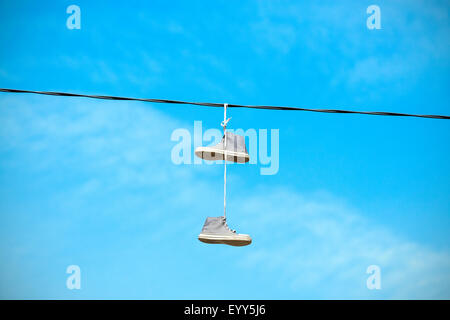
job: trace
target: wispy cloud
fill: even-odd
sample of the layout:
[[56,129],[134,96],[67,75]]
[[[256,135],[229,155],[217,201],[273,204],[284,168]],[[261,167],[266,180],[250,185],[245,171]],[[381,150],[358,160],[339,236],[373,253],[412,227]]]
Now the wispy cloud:
[[[247,267],[268,270],[279,273],[279,279],[301,297],[330,298],[359,298],[417,299],[450,298],[450,254],[446,251],[439,251],[396,236],[394,232],[365,219],[363,213],[326,192],[303,194],[284,188],[265,188],[258,189],[253,196],[242,199],[241,215],[247,217],[244,227],[251,230],[254,234],[256,250],[250,254],[242,264]],[[366,288],[366,268],[371,265],[379,265],[382,273],[382,290],[372,291]]]
[[357,84],[390,83],[404,78],[413,79],[431,64],[449,68],[450,28],[448,9],[442,2],[432,1],[405,1],[380,3],[381,8],[382,30],[368,31],[365,23],[368,16],[364,4],[344,1],[334,1],[317,4],[300,4],[296,2],[276,3],[262,0],[258,5],[259,18],[249,24],[259,42],[254,51],[261,52],[268,50],[284,55],[297,54],[314,55],[314,62],[320,71],[334,71],[330,76],[330,84],[343,84],[353,86]]

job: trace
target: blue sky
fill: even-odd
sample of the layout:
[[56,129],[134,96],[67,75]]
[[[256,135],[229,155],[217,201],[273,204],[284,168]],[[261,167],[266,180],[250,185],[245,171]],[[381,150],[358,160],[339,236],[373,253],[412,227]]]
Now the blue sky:
[[[228,219],[231,227],[251,235],[254,243],[244,248],[206,245],[196,239],[206,217],[222,215],[222,165],[175,165],[171,160],[171,132],[182,127],[192,131],[194,122],[202,120],[204,129],[221,127],[222,109],[129,102],[121,102],[1,93],[0,106],[0,298],[5,299],[343,299],[383,299],[450,298],[450,182],[449,122],[441,120],[241,109],[230,109],[230,128],[280,129],[280,166],[277,175],[260,175],[260,164],[231,166],[228,177]],[[282,105],[315,108],[337,108],[449,115],[449,7],[447,1],[293,1],[203,2],[128,1],[123,3],[106,1],[13,1],[0,3],[0,87],[246,104]],[[81,290],[66,289],[66,267],[73,264],[81,267]],[[381,9],[381,30],[366,29],[367,7],[376,3]],[[81,30],[68,30],[66,8],[73,3],[81,8]],[[381,290],[367,290],[368,265],[381,267]]]

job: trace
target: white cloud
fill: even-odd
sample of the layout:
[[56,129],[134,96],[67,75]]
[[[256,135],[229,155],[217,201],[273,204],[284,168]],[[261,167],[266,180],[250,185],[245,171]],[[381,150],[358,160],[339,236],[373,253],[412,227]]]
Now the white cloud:
[[276,3],[272,1],[260,1],[258,5],[258,18],[251,22],[249,26],[258,41],[254,51],[263,52],[269,49],[282,55],[301,54],[307,57],[311,55],[317,69],[330,73],[329,78],[332,85],[343,84],[352,86],[357,85],[371,85],[375,83],[394,83],[405,78],[412,81],[431,65],[449,68],[450,26],[447,7],[442,2],[428,1],[401,1],[380,3],[382,26],[381,30],[368,30],[366,26],[366,9],[368,5],[346,1],[333,1],[318,4],[314,3],[300,4],[296,2],[289,2]]
[[[296,293],[306,298],[368,298],[417,299],[450,298],[450,254],[446,251],[435,250],[396,236],[394,232],[365,219],[360,211],[325,193],[303,195],[292,190],[266,187],[251,196],[240,200],[244,203],[240,215],[247,217],[242,226],[253,232],[255,243],[260,243],[242,264],[246,267],[278,271],[281,279]],[[366,289],[366,268],[371,264],[380,265],[382,274],[382,289],[377,292]]]

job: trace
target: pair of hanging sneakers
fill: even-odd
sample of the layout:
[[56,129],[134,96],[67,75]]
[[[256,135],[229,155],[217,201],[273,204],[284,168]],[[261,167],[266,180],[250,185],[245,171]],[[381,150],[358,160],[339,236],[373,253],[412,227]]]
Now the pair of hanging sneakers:
[[[195,155],[205,160],[224,160],[239,163],[245,163],[249,161],[249,156],[245,144],[245,138],[242,136],[236,135],[231,132],[226,131],[221,141],[216,146],[202,147],[196,148]],[[199,240],[205,243],[214,244],[225,244],[235,246],[242,246],[249,245],[252,241],[251,236],[244,234],[239,234],[234,230],[230,229],[227,224],[225,216],[220,216],[218,217],[207,217],[201,232],[198,237]]]

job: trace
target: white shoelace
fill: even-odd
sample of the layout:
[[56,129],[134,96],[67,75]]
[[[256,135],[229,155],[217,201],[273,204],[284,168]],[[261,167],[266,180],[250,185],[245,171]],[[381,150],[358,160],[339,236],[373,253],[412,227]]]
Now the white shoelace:
[[221,122],[221,126],[225,128],[226,128],[227,125],[231,118],[232,117],[228,118],[228,119]]
[[233,233],[236,233],[236,230],[234,230],[228,227],[230,226],[227,225],[226,218],[224,217],[222,217],[225,224],[225,227],[230,231]]

